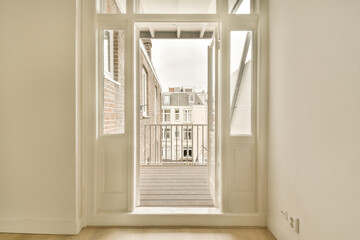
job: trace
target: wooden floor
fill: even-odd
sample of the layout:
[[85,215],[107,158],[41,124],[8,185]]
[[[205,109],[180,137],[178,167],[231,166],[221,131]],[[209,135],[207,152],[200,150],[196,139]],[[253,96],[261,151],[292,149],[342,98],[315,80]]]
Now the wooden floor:
[[23,234],[0,234],[0,240],[99,240],[97,239],[106,240],[164,240],[276,240],[270,232],[266,229],[256,229],[234,228],[217,228],[213,229],[209,228],[118,228],[114,227],[108,228],[86,227],[77,236],[55,235],[45,235]]
[[207,171],[208,166],[187,165],[175,166],[177,165],[151,166],[140,166],[140,206],[178,207],[215,207],[208,188]]

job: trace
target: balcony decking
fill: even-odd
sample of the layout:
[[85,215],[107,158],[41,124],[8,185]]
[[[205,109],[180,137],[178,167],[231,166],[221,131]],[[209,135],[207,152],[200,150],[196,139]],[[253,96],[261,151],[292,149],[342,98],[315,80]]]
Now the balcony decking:
[[140,170],[140,206],[145,207],[214,207],[214,204],[208,188],[207,171],[208,166],[204,165],[141,165]]

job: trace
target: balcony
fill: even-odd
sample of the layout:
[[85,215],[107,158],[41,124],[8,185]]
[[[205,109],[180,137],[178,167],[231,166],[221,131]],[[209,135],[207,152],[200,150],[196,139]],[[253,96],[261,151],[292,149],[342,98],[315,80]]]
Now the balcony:
[[140,136],[140,165],[181,165],[185,164],[192,165],[207,165],[207,152],[208,147],[207,134],[208,126],[205,124],[167,124],[164,123],[160,124],[143,124],[141,128]]
[[208,187],[208,180],[207,151],[208,147],[207,134],[207,124],[145,124],[141,126],[140,137],[142,141],[140,145],[140,206],[147,207],[215,207]]

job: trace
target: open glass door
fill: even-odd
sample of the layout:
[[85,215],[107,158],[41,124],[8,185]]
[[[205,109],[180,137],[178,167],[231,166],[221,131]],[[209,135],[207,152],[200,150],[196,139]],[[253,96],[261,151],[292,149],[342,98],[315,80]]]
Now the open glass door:
[[[137,81],[137,132],[136,207],[164,207],[181,208],[186,207],[197,208],[201,207],[211,208],[218,206],[218,187],[216,169],[216,130],[215,120],[216,90],[218,55],[217,25],[213,23],[138,23],[137,28]],[[167,75],[171,71],[171,76]]]

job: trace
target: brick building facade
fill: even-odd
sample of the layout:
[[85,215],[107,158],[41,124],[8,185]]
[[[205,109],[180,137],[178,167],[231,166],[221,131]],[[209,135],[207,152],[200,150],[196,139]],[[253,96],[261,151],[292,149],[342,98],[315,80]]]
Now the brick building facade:
[[153,126],[151,127],[147,125],[152,124],[161,124],[161,94],[162,90],[154,68],[151,61],[151,40],[147,39],[143,39],[140,43],[139,69],[140,83],[139,81],[140,111],[141,111],[139,115],[140,119],[140,163],[160,162],[161,158],[161,140],[160,136],[162,128]]
[[103,129],[103,134],[118,134],[124,132],[125,124],[124,120],[125,94],[124,88],[125,86],[124,54],[125,44],[125,35],[123,31],[107,30],[104,33],[104,80],[103,85],[104,89],[103,122],[104,120]]

